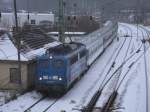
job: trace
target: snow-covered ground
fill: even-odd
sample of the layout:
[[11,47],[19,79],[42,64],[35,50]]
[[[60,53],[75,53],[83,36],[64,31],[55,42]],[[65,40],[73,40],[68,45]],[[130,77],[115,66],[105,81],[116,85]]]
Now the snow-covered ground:
[[[143,37],[145,39],[149,39],[148,33],[146,33],[145,29],[141,28],[143,27],[138,26],[138,33],[137,31],[137,27],[136,25],[132,25],[120,23],[119,26],[119,34],[120,38],[125,38],[129,41],[131,38],[132,40],[129,49],[128,53],[127,58],[131,56],[134,51],[135,53],[139,47],[140,49],[140,51],[133,56],[123,67],[123,70],[121,70],[117,72],[121,72],[121,76],[119,77],[119,81],[121,84],[119,87],[117,100],[115,102],[114,111],[114,112],[118,111],[125,112],[149,112],[150,102],[149,104],[150,99],[149,94],[150,90],[149,86],[150,82],[150,77],[148,77],[149,72],[149,68],[148,70],[150,58],[147,57],[150,55],[150,52],[148,40],[145,44],[145,49],[146,53],[145,54],[144,52],[144,43],[142,44]],[[114,82],[116,79],[118,74],[116,72],[116,74],[110,83],[108,83],[106,87],[104,89],[100,98],[96,105],[96,107],[103,107],[106,102],[111,94],[112,94]],[[126,43],[128,44],[125,44],[126,47],[122,48],[122,50],[118,56],[118,59],[116,59],[116,64],[114,68],[113,69],[119,68],[117,67],[121,64],[119,64],[124,56],[124,52],[126,52],[126,50],[125,48],[128,46],[129,42]],[[122,80],[125,74],[127,74],[127,76]],[[110,74],[114,73],[113,72],[113,70],[111,70]],[[146,58],[146,61],[145,59],[144,59],[144,53]],[[116,107],[117,109],[116,111],[115,109]],[[146,64],[145,65],[145,60],[146,62]],[[147,85],[146,83],[147,80]]]
[[24,112],[22,111],[29,107],[37,101],[42,98],[42,95],[41,94],[34,91],[33,91],[31,92],[30,92],[19,97],[15,100],[10,102],[7,104],[1,107],[0,108],[0,112]]
[[[105,68],[107,69],[105,70],[110,72],[105,72],[107,73],[103,76],[107,76],[105,82],[113,75],[114,75],[109,83],[106,86],[102,92],[101,96],[98,101],[96,105],[96,107],[103,107],[106,102],[107,101],[109,97],[112,93],[116,87],[117,83],[116,85],[117,80],[121,80],[122,79],[124,74],[125,74],[127,70],[128,72],[128,67],[136,60],[141,53],[136,53],[138,54],[134,53],[139,49],[141,45],[139,46],[135,46],[133,41],[137,39],[129,37],[134,35],[133,34],[130,28],[122,24],[120,24],[119,31],[118,30],[119,34],[118,34],[120,38],[120,39],[124,39],[124,43],[122,47],[118,53],[119,54],[115,57],[117,58],[112,58],[112,61],[116,63],[112,66],[114,67]],[[123,68],[119,70],[114,74],[114,72],[125,62],[126,62],[123,67]],[[137,42],[138,44],[140,43],[138,42]],[[125,61],[128,60],[127,62]],[[133,55],[134,54],[136,55]],[[107,70],[108,69],[110,70]]]
[[[149,93],[150,88],[146,88],[146,71],[148,75],[150,72],[149,68],[148,70],[150,59],[149,57],[150,53],[149,44],[150,43],[146,42],[146,50],[147,50],[145,54],[146,58],[146,65],[145,67],[144,56],[144,43],[141,48],[141,52],[142,54],[140,58],[133,66],[129,72],[128,75],[123,82],[118,92],[119,92],[119,95],[116,101],[117,108],[120,108],[121,110],[121,112],[149,112],[150,110],[145,110],[147,109],[147,105],[150,106],[150,102],[149,104],[150,99],[149,94],[147,98],[147,96],[146,92],[148,91],[148,95]],[[137,26],[134,25],[124,24],[125,26],[130,27],[133,33],[132,38],[133,36],[133,42],[132,49],[135,49],[140,46],[141,41],[143,38],[144,35],[144,38],[148,38],[147,34],[145,30],[141,28],[139,28],[138,33],[138,38],[137,35]],[[150,83],[150,77],[147,78],[148,82],[148,86]],[[126,70],[123,72],[127,72]],[[146,69],[144,68],[147,67]],[[133,61],[132,59],[131,61]]]
[[[124,65],[122,70],[120,70],[121,74],[121,77],[119,77],[119,81],[122,83],[118,91],[119,94],[116,100],[116,106],[123,112],[150,112],[150,111],[146,111],[146,100],[149,104],[150,99],[149,94],[147,99],[146,91],[150,92],[150,88],[146,88],[145,66],[144,55],[144,47],[141,41],[143,37],[148,38],[147,34],[144,29],[140,28],[139,29],[137,38],[137,27],[133,25],[120,23],[119,26],[118,37],[119,35],[119,41],[115,40],[113,42],[109,47],[102,55],[91,67],[82,79],[75,84],[73,88],[57,101],[56,99],[52,98],[46,98],[29,111],[32,112],[41,112],[49,106],[52,107],[45,112],[61,112],[63,109],[66,112],[79,112],[78,108],[80,109],[88,104],[94,94],[96,90],[98,90],[102,82],[106,75],[110,77],[117,68],[126,60],[130,57],[130,58]],[[42,96],[35,92],[31,92],[19,97],[18,99],[4,105],[0,109],[0,111],[5,112],[23,112],[30,106],[40,99]],[[109,88],[106,88],[96,105],[101,107],[105,103],[112,91],[111,86],[115,84],[112,80],[108,85]],[[146,58],[147,70],[147,74],[150,74],[150,69],[147,68],[150,66],[150,52],[149,45],[150,44],[146,43],[146,52],[145,54]],[[109,69],[114,61],[116,59],[114,66],[108,74]],[[123,75],[128,72],[126,79],[122,81]],[[148,85],[150,84],[150,77],[147,77]],[[129,71],[129,67],[133,62],[133,65]],[[117,80],[118,77],[117,74],[114,80]],[[126,52],[129,45],[129,49],[126,55]],[[121,50],[119,54],[117,52],[118,52],[121,47]],[[140,49],[138,53],[135,52]],[[116,57],[117,53],[118,54],[117,59]],[[122,48],[123,42],[124,44]]]

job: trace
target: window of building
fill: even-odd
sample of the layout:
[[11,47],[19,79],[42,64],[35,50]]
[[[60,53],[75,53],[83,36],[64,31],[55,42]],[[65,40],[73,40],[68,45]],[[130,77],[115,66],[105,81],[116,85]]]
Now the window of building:
[[18,68],[10,68],[10,82],[13,83],[17,83],[17,85],[20,81],[20,78],[18,74]]
[[31,24],[35,25],[36,23],[36,21],[35,20],[31,20]]

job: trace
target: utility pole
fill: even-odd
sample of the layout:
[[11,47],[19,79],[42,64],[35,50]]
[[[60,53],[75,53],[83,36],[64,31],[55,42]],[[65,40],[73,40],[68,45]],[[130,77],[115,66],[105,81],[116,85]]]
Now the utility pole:
[[29,5],[29,0],[27,0],[27,7],[28,13],[27,17],[28,23],[29,25],[30,15],[29,11],[30,9],[29,10],[30,6],[29,8],[30,3]]
[[64,43],[65,42],[64,31],[64,0],[59,0],[59,25],[58,23],[59,27],[59,38],[60,42]]
[[136,18],[137,30],[137,42],[139,38],[139,30],[138,32],[139,28],[139,0],[137,0],[136,8],[135,11],[136,9],[135,13],[136,12],[135,16],[136,14]]
[[15,34],[17,42],[17,46],[18,58],[18,79],[19,79],[18,83],[21,84],[21,65],[20,52],[20,47],[21,47],[20,43],[21,39],[20,41],[20,35],[18,35],[19,33],[18,22],[17,13],[17,9],[16,0],[14,0],[14,8],[15,22],[16,27],[15,30]]
[[16,31],[18,31],[18,22],[17,13],[17,9],[16,0],[14,0],[14,9],[15,21],[16,27]]
[[1,23],[2,14],[0,10],[0,21]]

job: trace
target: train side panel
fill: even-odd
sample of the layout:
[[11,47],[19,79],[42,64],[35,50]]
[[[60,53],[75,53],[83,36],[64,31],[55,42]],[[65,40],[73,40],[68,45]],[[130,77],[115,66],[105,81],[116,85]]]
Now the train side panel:
[[87,68],[87,59],[85,55],[83,58],[79,59],[76,63],[71,65],[70,68],[70,76],[69,80],[70,80],[69,84],[70,84],[76,79],[79,77],[80,77],[80,76]]

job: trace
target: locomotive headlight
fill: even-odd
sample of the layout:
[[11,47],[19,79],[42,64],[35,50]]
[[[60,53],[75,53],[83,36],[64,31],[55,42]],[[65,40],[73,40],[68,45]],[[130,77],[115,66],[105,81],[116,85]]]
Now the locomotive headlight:
[[48,57],[51,59],[53,59],[53,56]]
[[62,81],[62,79],[63,78],[59,77],[59,81]]
[[40,77],[39,79],[41,82],[42,78],[42,77]]

